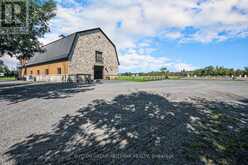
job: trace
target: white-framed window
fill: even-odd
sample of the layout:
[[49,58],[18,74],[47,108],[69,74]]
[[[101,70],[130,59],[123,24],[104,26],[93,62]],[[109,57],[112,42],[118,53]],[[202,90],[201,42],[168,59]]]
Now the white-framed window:
[[103,63],[103,53],[99,51],[96,51],[95,56],[96,62],[99,63]]

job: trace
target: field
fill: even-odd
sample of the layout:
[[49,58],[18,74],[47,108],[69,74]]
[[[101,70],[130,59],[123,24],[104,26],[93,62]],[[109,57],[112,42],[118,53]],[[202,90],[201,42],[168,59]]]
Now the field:
[[0,77],[0,81],[12,81],[17,79],[14,77]]
[[[120,76],[116,79],[119,80],[124,80],[128,81],[141,82],[154,81],[165,80],[169,78],[166,76]],[[178,77],[174,76],[175,77],[171,77],[171,79],[179,79]]]
[[26,165],[41,164],[77,164],[81,161],[85,164],[170,164],[174,165],[183,164],[210,164],[221,164],[225,165],[242,164],[248,164],[248,88],[248,81],[169,80],[145,82],[136,82],[121,80],[117,81],[106,81],[96,84],[37,83],[15,82],[0,82],[0,164],[22,164]]

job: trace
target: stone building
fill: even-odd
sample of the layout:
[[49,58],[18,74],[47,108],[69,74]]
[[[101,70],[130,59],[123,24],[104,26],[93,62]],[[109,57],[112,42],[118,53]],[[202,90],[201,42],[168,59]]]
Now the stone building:
[[99,79],[112,79],[116,77],[118,73],[119,62],[117,53],[116,48],[114,44],[100,28],[94,28],[96,29],[91,29],[74,33],[55,41],[44,46],[44,52],[40,53],[37,53],[27,61],[25,60],[22,61],[21,76],[26,78],[26,79],[38,81],[75,81]]

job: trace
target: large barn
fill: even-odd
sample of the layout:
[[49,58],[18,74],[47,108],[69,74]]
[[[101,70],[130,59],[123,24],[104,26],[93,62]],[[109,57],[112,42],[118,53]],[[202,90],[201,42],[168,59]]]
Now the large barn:
[[21,76],[26,78],[26,79],[38,81],[75,81],[99,79],[111,79],[116,77],[118,73],[119,62],[117,53],[116,48],[114,44],[103,31],[99,28],[94,28],[96,29],[91,29],[74,33],[48,44],[44,46],[44,52],[40,53],[37,53],[31,58],[27,61],[22,62]]

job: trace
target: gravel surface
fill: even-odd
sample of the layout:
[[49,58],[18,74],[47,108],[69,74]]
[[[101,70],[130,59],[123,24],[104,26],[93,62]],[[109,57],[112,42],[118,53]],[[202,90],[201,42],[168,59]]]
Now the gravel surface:
[[[185,164],[224,163],[228,164],[243,163],[248,160],[242,159],[242,154],[247,154],[247,152],[234,147],[229,149],[230,144],[223,144],[213,137],[226,138],[234,132],[242,133],[246,131],[248,119],[248,81],[223,81],[167,80],[141,83],[121,81],[105,81],[100,84],[83,85],[69,84],[49,84],[45,83],[33,84],[16,83],[16,85],[6,83],[0,87],[0,164],[110,164],[163,164]],[[209,144],[204,151],[195,153],[199,147],[204,148],[203,144]],[[229,152],[236,154],[234,158],[230,157]],[[192,147],[192,140],[199,142]],[[198,135],[206,137],[204,142]],[[215,132],[222,132],[216,136]],[[221,125],[216,125],[217,120]],[[221,146],[225,148],[221,150]]]

